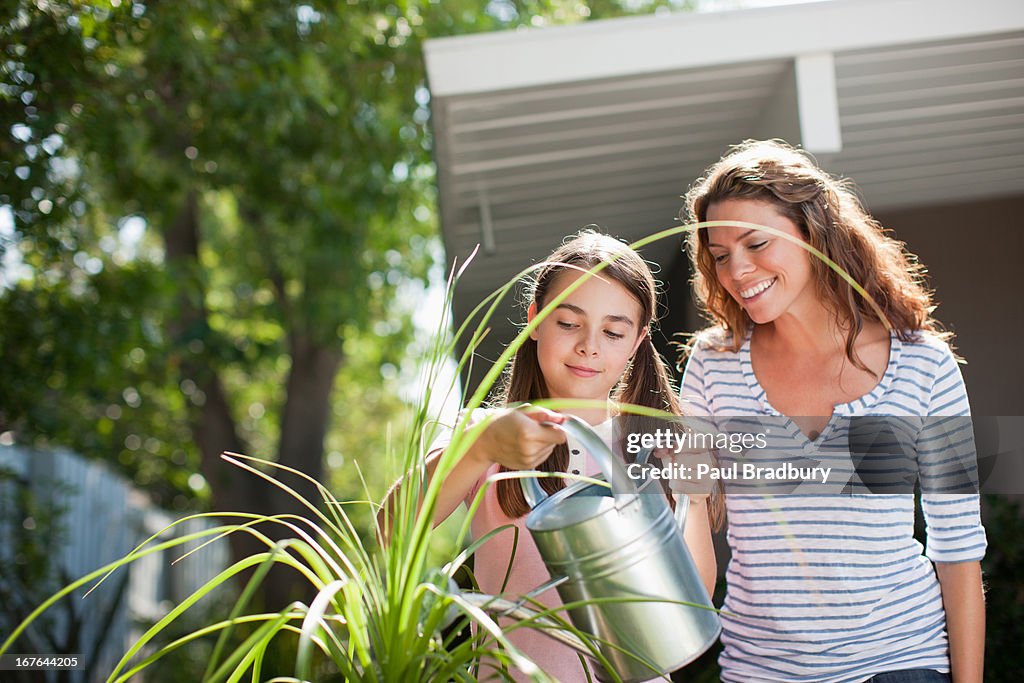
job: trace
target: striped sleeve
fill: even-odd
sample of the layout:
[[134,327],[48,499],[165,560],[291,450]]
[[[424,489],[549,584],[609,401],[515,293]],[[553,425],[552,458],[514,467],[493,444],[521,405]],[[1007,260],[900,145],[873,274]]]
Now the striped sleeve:
[[932,370],[935,378],[930,391],[928,409],[917,445],[922,492],[921,498],[927,533],[926,555],[934,562],[967,562],[983,559],[987,545],[986,533],[981,523],[979,497],[977,493],[978,477],[973,429],[966,390],[960,369],[949,348],[943,345],[930,347],[936,356]]
[[681,407],[684,415],[695,416],[709,416],[711,412],[707,400],[708,393],[705,384],[705,368],[704,364],[706,353],[699,342],[695,342],[691,353],[686,364],[681,384],[680,399],[682,403]]

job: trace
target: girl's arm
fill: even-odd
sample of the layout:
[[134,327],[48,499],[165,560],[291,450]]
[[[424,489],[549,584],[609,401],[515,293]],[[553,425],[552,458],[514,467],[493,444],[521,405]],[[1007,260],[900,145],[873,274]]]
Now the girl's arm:
[[980,561],[952,563],[939,562],[935,564],[945,610],[951,662],[951,676],[954,683],[982,683],[983,677],[985,627],[985,610]]
[[[434,525],[439,524],[449,517],[469,493],[492,463],[474,444],[447,476],[438,494],[434,515]],[[439,449],[428,454],[426,462],[426,474],[428,482],[432,480],[438,462],[444,454],[444,449]],[[478,444],[486,436],[486,430],[478,440]]]
[[[456,509],[475,483],[486,470],[490,463],[481,463],[475,458],[471,458],[468,453],[453,469],[439,493],[436,503],[434,518],[435,525],[443,521]],[[385,539],[389,539],[391,532],[389,521],[395,514],[394,507],[397,496],[404,482],[404,478],[400,477],[388,490],[377,514],[377,525]],[[427,453],[425,463],[427,483],[431,481],[439,459],[445,452],[445,448],[437,448]]]
[[[456,509],[491,465],[496,463],[515,470],[534,468],[548,457],[556,445],[565,441],[564,431],[539,424],[545,422],[562,423],[566,416],[544,409],[503,409],[479,436],[445,478],[437,500],[434,516],[435,525],[442,522]],[[389,509],[402,482],[400,478],[389,490],[377,518],[383,530],[384,511]],[[427,479],[431,480],[439,460],[445,452],[443,448],[428,452],[426,463]]]

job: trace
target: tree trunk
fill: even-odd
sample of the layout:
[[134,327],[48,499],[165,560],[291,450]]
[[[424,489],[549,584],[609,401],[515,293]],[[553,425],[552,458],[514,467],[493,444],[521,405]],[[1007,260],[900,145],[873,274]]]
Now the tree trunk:
[[[323,451],[330,415],[330,396],[343,356],[340,350],[316,343],[310,338],[293,331],[289,336],[292,363],[286,383],[286,398],[282,413],[278,462],[301,472],[323,484]],[[297,599],[307,603],[312,599],[309,589],[297,584],[278,572],[267,584],[265,594],[269,607],[276,608]],[[323,496],[313,484],[303,479],[281,472],[279,477],[312,505],[324,509]],[[311,518],[311,511],[296,498],[279,489],[272,498],[274,511],[278,514],[289,513]],[[276,537],[293,534],[282,528]]]
[[[207,311],[204,304],[205,293],[199,268],[199,216],[197,195],[190,191],[178,217],[165,230],[167,268],[179,286],[178,317],[168,322],[168,331],[177,348],[181,381],[190,380],[199,391],[192,394],[189,406],[193,436],[201,454],[200,470],[211,487],[214,512],[245,512],[272,515],[289,513],[309,517],[311,512],[295,498],[259,478],[221,460],[223,451],[245,452],[220,378],[209,360]],[[286,384],[286,395],[281,422],[278,462],[307,474],[318,482],[323,479],[323,449],[330,416],[330,394],[343,357],[340,349],[316,343],[311,337],[290,329],[288,341],[292,361]],[[265,578],[263,594],[266,609],[280,610],[296,599],[310,601],[309,590],[294,569],[275,569]],[[230,535],[233,559],[239,560],[266,549],[266,545],[245,532]],[[314,485],[276,469],[270,472],[318,507],[323,507],[322,497]],[[295,537],[294,532],[281,525],[263,525],[260,530],[273,539]],[[197,349],[196,340],[205,342]]]
[[[200,452],[200,471],[211,487],[213,511],[266,513],[267,487],[256,478],[222,460],[220,456],[224,451],[245,452],[245,446],[238,434],[222,384],[216,370],[209,361],[209,337],[204,287],[199,272],[199,221],[198,198],[193,190],[186,195],[182,209],[175,220],[166,225],[164,232],[166,265],[170,275],[178,285],[177,316],[168,320],[167,329],[173,345],[182,386],[191,381],[194,387],[187,397],[190,424],[194,440]],[[230,535],[233,558],[237,560],[265,549],[264,545],[247,533]]]
[[[298,469],[318,481],[323,481],[323,450],[330,417],[330,399],[335,379],[342,361],[342,354],[340,350],[317,344],[307,337],[291,334],[291,366],[286,385],[286,401],[282,412],[281,433],[278,454],[280,463]],[[310,502],[319,503],[322,497],[314,492],[310,498]],[[293,498],[285,495],[292,503]]]

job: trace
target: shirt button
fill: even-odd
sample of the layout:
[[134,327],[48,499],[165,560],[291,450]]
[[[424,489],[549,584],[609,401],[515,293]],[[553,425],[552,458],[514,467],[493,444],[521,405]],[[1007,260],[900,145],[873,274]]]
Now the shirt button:
[[580,453],[580,451],[578,449],[574,449],[570,451],[572,455],[579,455]]
[[573,469],[572,472],[574,475],[578,475],[580,474],[580,470],[576,469]]

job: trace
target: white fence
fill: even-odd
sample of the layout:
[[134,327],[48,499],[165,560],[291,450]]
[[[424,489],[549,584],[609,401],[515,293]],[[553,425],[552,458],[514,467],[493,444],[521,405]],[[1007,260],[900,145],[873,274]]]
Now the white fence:
[[[39,452],[17,447],[0,447],[0,467],[14,476],[0,477],[0,560],[4,570],[0,575],[8,581],[17,574],[16,562],[26,563],[26,556],[14,557],[27,545],[50,538],[44,523],[46,515],[55,514],[63,530],[54,546],[46,548],[47,564],[61,574],[46,586],[42,577],[23,576],[17,580],[29,585],[25,600],[40,602],[69,579],[77,579],[127,554],[140,543],[170,524],[172,516],[148,504],[144,495],[100,463],[87,461],[68,451]],[[83,589],[53,607],[38,627],[14,644],[14,654],[59,654],[50,648],[94,658],[88,671],[74,671],[73,683],[103,681],[143,629],[229,564],[227,543],[218,541],[172,567],[171,562],[192,547],[155,553],[117,571],[85,598]],[[0,643],[9,635],[2,626],[12,626],[14,615],[23,613],[26,605],[0,604]],[[204,529],[201,519],[176,526],[164,536],[165,540]],[[26,495],[42,519],[35,519],[23,505]],[[0,599],[15,586],[0,586]]]

